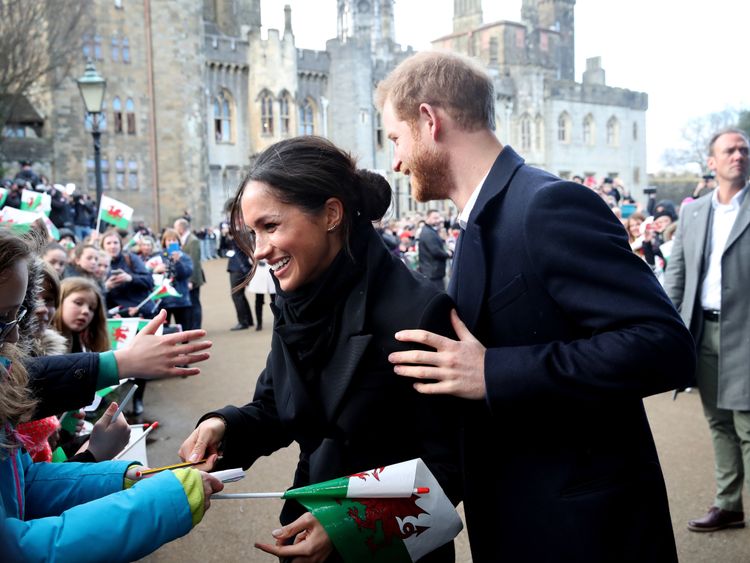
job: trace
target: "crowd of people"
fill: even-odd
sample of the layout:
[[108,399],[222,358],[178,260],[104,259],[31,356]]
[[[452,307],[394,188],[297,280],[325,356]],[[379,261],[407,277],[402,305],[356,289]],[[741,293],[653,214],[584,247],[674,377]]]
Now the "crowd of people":
[[[416,201],[451,200],[458,214],[447,218],[437,208],[396,221],[382,222],[393,193],[383,176],[358,168],[351,156],[325,139],[308,135],[280,141],[262,152],[236,192],[227,223],[200,238],[191,232],[188,213],[157,236],[142,226],[126,237],[115,229],[36,247],[27,239],[0,229],[0,351],[3,355],[0,401],[1,538],[20,554],[43,541],[63,560],[71,554],[82,529],[98,517],[108,521],[95,532],[118,538],[95,553],[105,559],[138,558],[197,524],[221,483],[206,471],[243,467],[296,441],[301,454],[288,484],[299,487],[414,458],[422,458],[454,505],[463,500],[473,561],[677,561],[664,479],[642,401],[649,395],[694,385],[696,374],[716,451],[717,498],[706,515],[687,524],[696,533],[743,526],[742,481],[750,476],[747,293],[750,212],[747,193],[748,138],[741,130],[718,131],[708,149],[708,165],[717,177],[704,196],[675,204],[652,195],[639,204],[618,180],[562,179],[528,165],[494,133],[494,96],[491,78],[467,58],[425,51],[409,57],[379,84],[375,98],[394,149],[393,170],[409,175]],[[243,288],[256,281],[256,328],[262,329],[263,295],[271,294],[275,323],[267,362],[247,403],[208,410],[179,448],[180,458],[196,466],[138,482],[130,462],[105,462],[121,449],[126,431],[111,404],[76,455],[80,463],[48,463],[58,443],[59,414],[84,406],[94,390],[125,377],[151,378],[192,374],[210,343],[200,343],[202,259],[212,259],[212,247],[226,255],[239,331],[254,324]],[[327,525],[294,500],[286,501],[271,543],[256,542],[256,547],[283,560],[338,561],[342,551]],[[129,348],[108,352],[107,316],[153,318]],[[25,498],[20,483],[43,479],[52,495]],[[169,495],[180,513],[165,524],[154,505]],[[423,561],[454,561],[452,537]],[[168,318],[181,332],[157,336],[156,329]],[[488,480],[488,450],[502,452]],[[151,299],[162,279],[174,291]],[[66,490],[65,502],[55,502],[57,491]],[[35,346],[25,350],[24,330]],[[386,407],[400,416],[380,417]],[[153,510],[144,528],[143,510]]]

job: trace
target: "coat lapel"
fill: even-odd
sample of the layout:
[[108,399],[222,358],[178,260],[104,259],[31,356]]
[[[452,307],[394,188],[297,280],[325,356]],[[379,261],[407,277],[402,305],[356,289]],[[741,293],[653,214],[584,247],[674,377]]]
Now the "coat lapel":
[[[449,293],[456,303],[459,314],[465,324],[472,330],[476,328],[484,299],[486,280],[486,265],[482,233],[482,217],[489,204],[504,192],[515,173],[525,161],[507,144],[499,154],[480,190],[478,198],[469,218],[465,232],[461,234],[462,240],[455,267],[456,279],[452,278],[449,287]],[[497,224],[493,223],[485,228],[495,228]]]
[[736,219],[728,238],[724,251],[725,253],[731,246],[750,225],[750,196],[747,194],[750,193],[750,188],[745,188],[749,190],[745,194],[743,202],[740,208]]
[[365,274],[352,290],[344,307],[340,331],[331,359],[321,372],[321,396],[325,416],[328,421],[334,421],[342,400],[350,384],[368,344],[372,338],[372,334],[363,334],[368,294],[371,276],[382,268],[383,259],[389,257],[377,233],[373,230],[370,236]]
[[[697,229],[698,237],[686,237],[686,254],[690,251],[690,263],[686,266],[694,271],[705,272],[705,265],[708,261],[710,252],[707,244],[708,240],[709,227],[711,223],[710,216],[712,209],[711,200],[708,196],[703,205],[698,208],[693,210],[693,215],[690,229]],[[687,244],[691,244],[691,248],[687,249]]]

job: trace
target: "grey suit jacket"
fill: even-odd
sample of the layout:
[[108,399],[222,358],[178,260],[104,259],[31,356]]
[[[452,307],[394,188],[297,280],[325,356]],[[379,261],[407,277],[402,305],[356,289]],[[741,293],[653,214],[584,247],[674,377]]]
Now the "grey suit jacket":
[[[750,195],[746,193],[722,257],[722,282],[718,395],[717,407],[734,410],[750,410],[750,287]],[[703,328],[700,299],[701,286],[707,265],[704,256],[704,252],[712,211],[711,196],[707,195],[685,206],[681,215],[665,277],[665,290],[698,342]]]

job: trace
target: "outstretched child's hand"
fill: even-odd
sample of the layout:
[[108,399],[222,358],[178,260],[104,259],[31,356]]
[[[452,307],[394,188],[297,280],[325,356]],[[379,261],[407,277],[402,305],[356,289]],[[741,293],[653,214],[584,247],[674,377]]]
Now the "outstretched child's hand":
[[156,330],[165,322],[167,312],[162,309],[135,337],[129,347],[114,352],[117,362],[120,379],[138,377],[144,379],[155,379],[200,374],[200,369],[196,367],[180,367],[204,361],[211,356],[205,351],[213,345],[210,341],[197,341],[206,335],[205,330],[194,330],[164,335],[155,335]]
[[94,426],[87,444],[87,448],[92,454],[96,461],[110,460],[116,455],[128,444],[130,436],[130,427],[122,414],[118,415],[116,420],[111,419],[117,409],[117,403],[113,402],[108,407],[106,411]]

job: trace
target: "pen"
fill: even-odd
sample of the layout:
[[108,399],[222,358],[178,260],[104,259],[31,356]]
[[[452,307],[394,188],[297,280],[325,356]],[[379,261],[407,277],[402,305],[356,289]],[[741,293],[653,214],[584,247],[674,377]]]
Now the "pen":
[[118,407],[111,420],[110,424],[116,420],[132,397],[139,386],[135,383],[128,392]]

